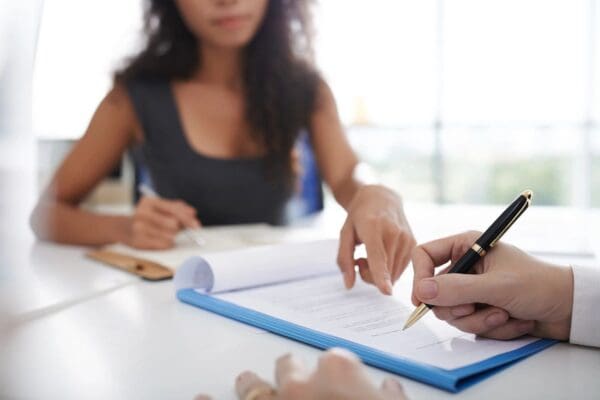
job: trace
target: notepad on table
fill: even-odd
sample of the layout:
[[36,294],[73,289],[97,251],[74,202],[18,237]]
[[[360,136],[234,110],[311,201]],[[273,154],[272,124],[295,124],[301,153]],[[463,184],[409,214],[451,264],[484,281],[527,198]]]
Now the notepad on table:
[[499,341],[477,337],[457,330],[429,314],[410,330],[401,331],[407,317],[414,308],[410,301],[411,277],[405,276],[395,285],[393,297],[383,296],[372,286],[359,282],[350,292],[343,287],[342,279],[335,264],[337,241],[328,240],[305,243],[273,245],[204,255],[186,260],[176,273],[175,282],[178,297],[181,301],[207,310],[319,348],[344,347],[354,352],[366,363],[449,391],[456,392],[504,368],[518,360],[535,353],[555,343],[555,341],[526,337],[510,341]]

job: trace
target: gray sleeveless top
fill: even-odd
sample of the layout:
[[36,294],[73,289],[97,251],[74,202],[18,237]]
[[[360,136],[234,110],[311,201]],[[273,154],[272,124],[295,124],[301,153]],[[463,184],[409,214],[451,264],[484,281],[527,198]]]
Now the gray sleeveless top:
[[169,82],[164,80],[133,80],[127,83],[127,90],[143,130],[144,141],[132,151],[137,166],[141,164],[150,176],[152,186],[159,195],[166,198],[183,200],[194,207],[201,222],[205,225],[266,222],[272,224],[281,224],[285,222],[286,205],[292,194],[292,188],[283,174],[267,170],[266,160],[262,158],[239,158],[227,159],[204,156],[191,148],[183,130],[173,93]]

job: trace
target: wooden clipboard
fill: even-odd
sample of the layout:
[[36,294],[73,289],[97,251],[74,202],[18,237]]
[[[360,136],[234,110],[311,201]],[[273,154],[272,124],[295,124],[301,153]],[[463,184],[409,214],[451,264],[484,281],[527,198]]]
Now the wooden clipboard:
[[173,271],[169,268],[158,263],[145,259],[106,250],[94,250],[87,253],[87,257],[94,259],[108,265],[136,275],[146,280],[155,281],[170,279],[173,277]]

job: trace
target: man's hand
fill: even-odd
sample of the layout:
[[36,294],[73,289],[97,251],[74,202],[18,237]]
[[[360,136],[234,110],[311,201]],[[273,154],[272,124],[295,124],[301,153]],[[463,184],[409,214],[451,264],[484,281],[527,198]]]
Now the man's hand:
[[414,277],[412,298],[415,305],[422,303],[433,305],[436,316],[461,330],[496,339],[510,339],[527,334],[563,340],[569,339],[573,297],[573,276],[571,268],[553,265],[534,258],[513,246],[501,243],[496,244],[476,266],[473,274],[441,274],[434,276],[434,269],[445,264],[449,261],[454,262],[466,252],[481,234],[477,232],[470,232],[433,241],[417,247],[413,254]]

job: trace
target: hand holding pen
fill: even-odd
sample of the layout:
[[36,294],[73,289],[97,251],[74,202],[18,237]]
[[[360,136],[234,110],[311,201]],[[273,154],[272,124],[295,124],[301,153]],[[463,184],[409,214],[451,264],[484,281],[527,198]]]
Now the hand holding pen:
[[140,185],[139,190],[143,195],[137,205],[131,220],[128,238],[124,242],[132,247],[150,249],[166,249],[174,246],[174,241],[177,234],[183,230],[190,240],[199,245],[203,245],[202,241],[189,229],[198,228],[202,225],[196,216],[196,212],[194,208],[182,201],[165,199],[161,198],[149,187],[145,185]]
[[[445,257],[447,254],[442,255],[437,253],[430,257],[433,261],[431,273],[433,275],[433,266],[441,265],[452,258],[452,263],[447,271],[447,275],[456,276],[453,274],[466,274],[472,271],[472,269],[498,242],[506,232],[526,210],[529,207],[533,193],[528,189],[518,196],[492,224],[488,229],[471,243],[468,248],[462,249],[453,249],[450,257]],[[422,302],[409,318],[406,323],[404,329],[408,328],[414,324],[432,308],[435,304],[428,302]],[[423,286],[422,294],[426,297],[428,286],[432,294],[436,281],[419,282],[418,284]],[[423,277],[422,273],[418,275],[415,271],[415,283]],[[485,282],[481,282],[481,276],[470,281],[476,281],[481,285],[485,285]],[[418,251],[416,251],[413,262],[418,262]],[[412,301],[416,303],[415,295]],[[462,254],[459,258],[455,257]]]
[[440,274],[433,276],[435,268],[457,258],[467,250],[481,234],[477,232],[468,232],[432,241],[415,248],[413,263],[415,275],[413,289],[413,302],[416,306],[422,302],[435,306],[431,309],[436,317],[463,331],[494,339],[512,339],[527,334],[539,337],[566,340],[570,338],[571,320],[573,305],[573,272],[569,265],[555,265],[536,258],[509,244],[499,243],[475,265],[472,274]]

